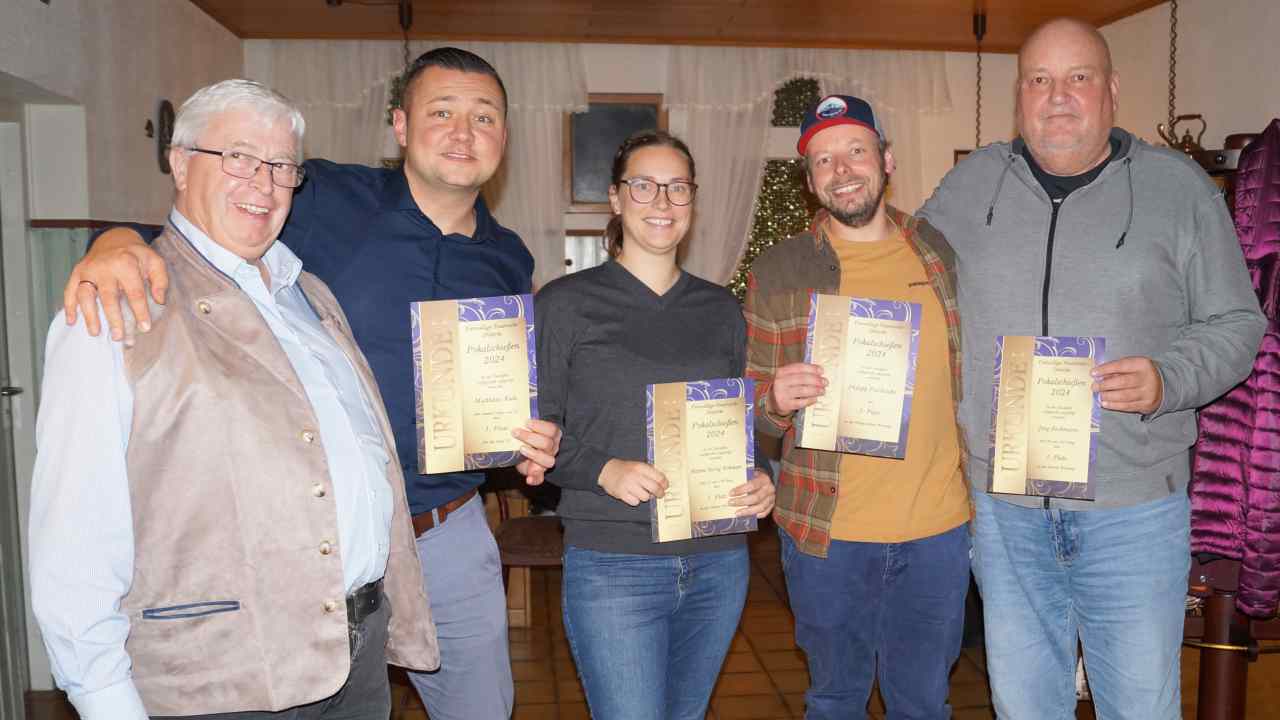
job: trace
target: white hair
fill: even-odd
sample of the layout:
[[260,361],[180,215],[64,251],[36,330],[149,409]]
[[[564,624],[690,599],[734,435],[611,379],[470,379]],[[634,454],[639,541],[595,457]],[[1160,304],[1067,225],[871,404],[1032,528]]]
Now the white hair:
[[305,131],[305,120],[300,110],[286,97],[258,82],[242,79],[229,79],[199,89],[183,103],[176,115],[171,142],[172,147],[190,148],[195,146],[199,138],[215,115],[233,108],[248,108],[266,120],[272,122],[287,119],[296,142],[300,162],[302,142]]

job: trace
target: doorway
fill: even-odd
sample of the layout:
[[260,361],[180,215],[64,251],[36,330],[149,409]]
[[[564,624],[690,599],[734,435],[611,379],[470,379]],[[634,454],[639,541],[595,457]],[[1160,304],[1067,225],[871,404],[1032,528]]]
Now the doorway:
[[[26,274],[26,266],[15,267],[26,255],[24,180],[21,135],[16,123],[0,123],[0,250],[0,344],[0,717],[20,719],[25,718],[24,695],[30,686],[28,618],[25,607],[24,568],[20,528],[26,524],[20,521],[24,498],[19,498],[17,469],[21,464],[19,446],[24,439],[29,443],[28,461],[34,450],[34,411],[30,404],[30,378],[23,378],[23,369],[30,372],[30,363],[17,363],[16,369],[9,353],[12,315],[6,314],[19,290],[25,300],[26,283],[13,283],[12,276]],[[29,303],[19,300],[18,310]]]

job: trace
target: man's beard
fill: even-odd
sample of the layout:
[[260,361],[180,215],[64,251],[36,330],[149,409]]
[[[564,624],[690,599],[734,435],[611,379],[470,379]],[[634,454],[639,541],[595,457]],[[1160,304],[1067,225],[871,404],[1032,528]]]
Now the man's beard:
[[840,209],[834,205],[834,199],[828,202],[820,198],[820,202],[830,215],[843,225],[854,228],[860,228],[866,226],[875,215],[887,189],[888,181],[887,174],[879,170],[880,180],[878,189],[874,196],[869,196],[866,201],[847,210]]

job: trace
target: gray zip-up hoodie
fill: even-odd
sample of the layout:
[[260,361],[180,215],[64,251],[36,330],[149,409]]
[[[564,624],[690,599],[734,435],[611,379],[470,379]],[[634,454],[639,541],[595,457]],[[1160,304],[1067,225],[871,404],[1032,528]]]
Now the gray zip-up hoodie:
[[[1095,501],[1053,499],[1052,506],[1070,509],[1124,507],[1182,492],[1189,479],[1188,449],[1196,440],[1195,409],[1213,400],[1248,376],[1265,327],[1221,191],[1184,154],[1152,146],[1117,128],[1111,131],[1121,150],[1092,183],[1069,194],[1057,210],[1021,155],[1023,140],[985,146],[952,169],[919,212],[953,245],[957,258],[958,294],[964,350],[964,395],[959,414],[971,454],[968,477],[976,490],[986,489],[995,343],[997,335],[1104,336],[1107,360],[1144,355],[1154,360],[1165,384],[1162,406],[1151,415],[1102,411],[1100,452],[1094,469]],[[1041,506],[1041,498],[1000,495],[1002,499],[1026,506]]]

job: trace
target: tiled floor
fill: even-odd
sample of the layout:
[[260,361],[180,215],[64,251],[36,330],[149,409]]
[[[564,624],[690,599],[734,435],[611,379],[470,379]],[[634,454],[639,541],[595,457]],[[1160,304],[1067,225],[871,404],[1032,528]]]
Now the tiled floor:
[[[750,718],[803,718],[803,693],[809,681],[803,655],[794,645],[793,619],[788,609],[778,556],[778,539],[771,527],[752,536],[751,549],[753,567],[744,617],[713,695],[708,718],[735,720]],[[534,570],[532,579],[533,627],[511,630],[511,653],[516,684],[516,720],[589,718],[564,635],[560,611],[560,572],[555,570]],[[953,672],[950,699],[956,720],[994,719],[981,649],[965,649]],[[1280,719],[1280,655],[1267,655],[1249,667],[1248,720]],[[394,720],[425,720],[427,716],[406,678],[393,671]],[[1183,658],[1184,718],[1195,719],[1199,652],[1186,648]],[[884,707],[877,693],[872,695],[870,717],[883,719]],[[1091,704],[1080,703],[1078,718],[1095,718]]]
[[[770,529],[754,534],[751,544],[753,569],[745,614],[713,696],[708,719],[803,718],[803,694],[808,680],[803,657],[793,643],[793,621],[785,601],[776,534]],[[516,687],[516,720],[557,719],[589,718],[560,619],[560,575],[558,569],[533,572],[533,628],[512,629],[510,643]],[[965,649],[953,673],[950,698],[956,720],[994,719],[980,649]],[[1248,666],[1248,720],[1280,719],[1280,654],[1272,654]],[[392,670],[394,708],[391,720],[426,720],[427,715],[402,672]],[[1199,652],[1184,648],[1182,673],[1184,718],[1195,719]],[[76,716],[61,697],[43,693],[29,704],[28,720],[70,720]],[[871,718],[882,719],[884,708],[877,695],[872,694]],[[1078,718],[1095,718],[1091,704],[1079,704]]]

